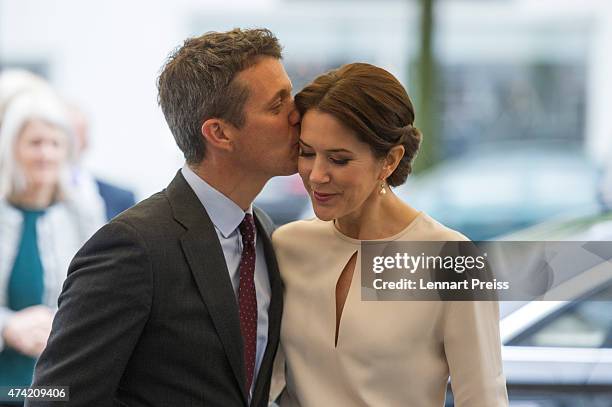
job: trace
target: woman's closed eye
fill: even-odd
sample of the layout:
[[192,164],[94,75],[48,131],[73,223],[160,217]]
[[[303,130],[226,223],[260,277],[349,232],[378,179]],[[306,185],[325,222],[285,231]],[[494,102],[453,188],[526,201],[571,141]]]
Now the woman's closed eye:
[[330,161],[335,164],[338,165],[347,165],[350,160],[351,159],[346,159],[336,158],[330,157]]
[[[329,157],[329,159],[333,164],[341,166],[348,164],[348,162],[352,160],[351,159],[345,158],[339,158]],[[300,148],[299,152],[299,156],[305,158],[311,158],[315,156],[315,152],[306,151]]]

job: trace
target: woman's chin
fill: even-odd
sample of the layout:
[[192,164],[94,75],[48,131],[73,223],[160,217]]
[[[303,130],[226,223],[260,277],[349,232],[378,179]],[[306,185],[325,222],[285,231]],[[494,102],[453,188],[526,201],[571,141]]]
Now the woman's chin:
[[28,181],[28,186],[32,189],[36,190],[54,188],[58,185],[59,181],[58,176],[53,175],[41,176],[33,177]]
[[332,211],[327,210],[317,209],[315,206],[314,211],[314,212],[317,218],[323,221],[330,221],[334,219],[335,218]]

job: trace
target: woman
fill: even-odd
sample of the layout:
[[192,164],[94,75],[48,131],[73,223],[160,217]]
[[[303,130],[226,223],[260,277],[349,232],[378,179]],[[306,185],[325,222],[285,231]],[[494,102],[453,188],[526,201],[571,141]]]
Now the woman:
[[69,189],[68,168],[73,149],[73,142],[67,117],[60,101],[49,92],[28,92],[15,97],[8,106],[3,118],[0,135],[0,386],[26,386],[30,384],[36,359],[45,347],[58,297],[70,261],[80,246],[103,222],[103,213],[85,208],[73,201]]
[[296,95],[295,103],[302,116],[300,141],[299,172],[310,195],[317,219],[292,223],[278,229],[272,237],[286,291],[281,336],[281,349],[286,358],[286,390],[281,399],[281,406],[443,406],[448,378],[450,373],[456,407],[487,407],[506,406],[508,402],[501,362],[497,303],[424,301],[383,302],[361,301],[361,274],[358,258],[361,240],[467,240],[463,235],[444,226],[401,201],[389,188],[405,182],[421,141],[421,133],[413,126],[414,110],[406,91],[394,77],[383,69],[367,64],[355,63],[322,75]]

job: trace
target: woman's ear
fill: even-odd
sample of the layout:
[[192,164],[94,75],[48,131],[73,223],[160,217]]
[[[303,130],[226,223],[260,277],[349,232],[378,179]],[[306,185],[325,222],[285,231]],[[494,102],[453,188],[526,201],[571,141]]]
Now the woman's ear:
[[395,170],[399,164],[405,153],[405,149],[403,145],[397,145],[392,147],[385,158],[383,159],[382,178],[385,179],[391,175]]
[[212,118],[203,122],[201,129],[201,134],[205,141],[206,145],[211,147],[214,149],[218,149],[226,151],[233,151],[233,145],[232,139],[233,133],[233,126],[221,119]]

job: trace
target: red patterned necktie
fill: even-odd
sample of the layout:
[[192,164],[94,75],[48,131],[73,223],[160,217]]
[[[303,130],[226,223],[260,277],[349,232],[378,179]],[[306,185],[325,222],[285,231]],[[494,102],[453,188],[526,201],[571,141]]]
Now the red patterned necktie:
[[255,234],[255,225],[252,215],[247,213],[239,226],[243,247],[239,269],[239,307],[240,325],[244,346],[243,352],[246,370],[246,392],[249,394],[254,374],[256,354],[257,332],[257,299],[254,281],[255,261],[256,256],[254,240]]

